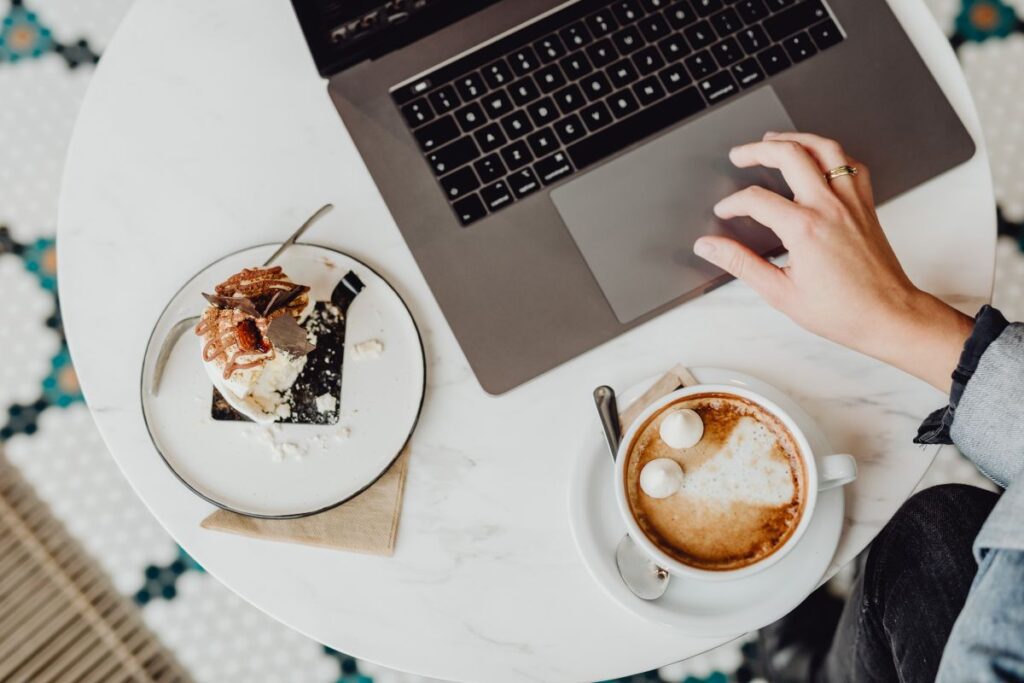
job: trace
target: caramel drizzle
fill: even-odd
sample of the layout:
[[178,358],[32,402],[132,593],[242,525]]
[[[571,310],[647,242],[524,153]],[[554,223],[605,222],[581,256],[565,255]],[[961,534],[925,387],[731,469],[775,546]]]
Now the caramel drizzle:
[[[222,356],[225,360],[223,376],[226,381],[236,371],[252,368],[274,359],[277,353],[272,345],[269,352],[247,352],[240,348],[229,357],[228,350],[233,346],[239,346],[234,324],[243,313],[232,314],[231,325],[225,325],[222,332],[218,319],[219,313],[206,314],[194,330],[197,335],[204,337],[209,333],[213,337],[203,346],[202,357],[204,361],[211,362]],[[214,287],[217,294],[228,297],[238,295],[250,298],[278,292],[288,292],[295,286],[292,282],[279,278],[284,277],[281,265],[268,268],[246,268]],[[299,296],[284,308],[273,312],[265,320],[271,320],[290,310],[302,310],[305,304]],[[245,361],[242,357],[254,357],[253,360]]]

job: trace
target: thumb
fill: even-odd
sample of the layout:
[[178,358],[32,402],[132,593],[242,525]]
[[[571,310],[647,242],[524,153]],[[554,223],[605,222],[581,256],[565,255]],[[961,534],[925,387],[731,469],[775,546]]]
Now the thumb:
[[706,236],[698,239],[694,245],[694,253],[739,279],[743,281],[773,306],[778,305],[789,282],[784,272],[747,247],[729,238],[714,236]]

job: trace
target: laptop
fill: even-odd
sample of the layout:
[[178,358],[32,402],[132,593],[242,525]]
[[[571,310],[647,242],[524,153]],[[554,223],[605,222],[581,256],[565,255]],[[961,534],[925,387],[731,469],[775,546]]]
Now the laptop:
[[787,192],[776,172],[732,169],[726,154],[731,146],[759,139],[766,130],[804,130],[834,138],[871,167],[877,200],[887,200],[971,158],[975,145],[884,0],[292,0],[303,32],[330,96],[483,389],[501,394],[726,281],[728,276],[692,255],[692,242],[702,234],[730,234],[766,256],[782,251],[771,231],[748,220],[720,221],[710,211],[716,200],[751,183]]

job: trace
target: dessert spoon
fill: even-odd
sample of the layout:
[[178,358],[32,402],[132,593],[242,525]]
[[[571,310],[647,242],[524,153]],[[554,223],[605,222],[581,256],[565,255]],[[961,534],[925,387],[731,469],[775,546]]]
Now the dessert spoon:
[[[173,325],[162,343],[155,363],[150,392],[154,397],[158,394],[163,373],[171,352],[183,333],[199,321],[200,315],[180,320]],[[320,218],[334,208],[333,204],[327,203],[315,212],[286,240],[279,247],[263,264],[263,268],[269,266],[275,261],[291,246]]]
[[[645,600],[655,600],[661,597],[667,589],[670,581],[670,574],[651,560],[627,533],[618,543],[615,554],[616,564],[621,578],[628,588],[638,597]],[[612,460],[616,459],[621,438],[621,428],[615,392],[610,386],[601,386],[594,390],[594,398]]]

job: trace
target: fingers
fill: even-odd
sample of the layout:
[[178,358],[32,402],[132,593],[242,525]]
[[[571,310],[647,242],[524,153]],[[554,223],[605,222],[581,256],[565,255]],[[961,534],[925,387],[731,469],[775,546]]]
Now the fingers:
[[816,161],[821,172],[825,173],[831,169],[844,165],[855,166],[858,170],[857,176],[845,176],[832,180],[832,190],[841,196],[848,196],[851,187],[861,193],[861,197],[873,203],[869,173],[867,168],[864,164],[853,159],[837,141],[813,133],[790,132],[777,133],[768,131],[763,138],[767,141],[785,141],[797,143],[803,146]]
[[746,283],[770,304],[777,307],[784,299],[790,285],[790,281],[784,272],[745,246],[729,238],[714,236],[706,236],[698,239],[694,245],[694,253]]
[[767,189],[757,186],[751,186],[724,198],[713,208],[714,212],[719,218],[728,219],[743,216],[749,217],[773,230],[787,246],[792,242],[795,232],[803,227],[808,221],[807,209]]
[[742,168],[761,166],[778,169],[793,192],[797,202],[813,205],[832,194],[817,162],[800,143],[782,140],[768,140],[737,146],[730,151],[730,159],[734,165]]

